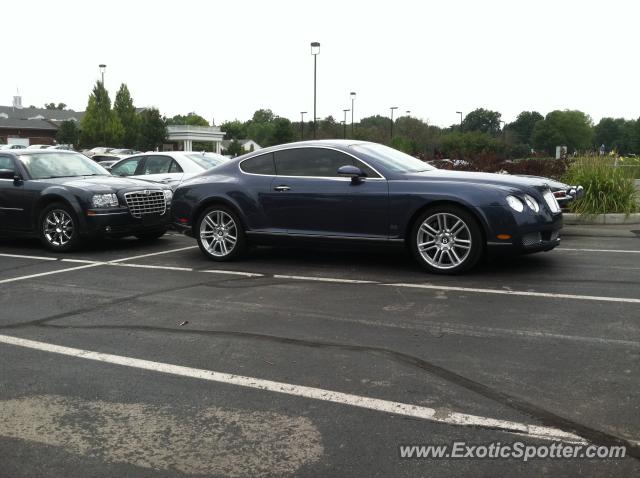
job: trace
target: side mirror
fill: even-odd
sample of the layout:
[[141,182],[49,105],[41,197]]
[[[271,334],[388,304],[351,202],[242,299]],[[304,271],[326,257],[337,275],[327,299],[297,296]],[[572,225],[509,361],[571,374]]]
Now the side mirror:
[[0,179],[9,179],[13,180],[16,176],[16,174],[14,170],[6,169],[0,169]]
[[343,177],[347,177],[351,178],[352,182],[355,183],[360,182],[365,176],[364,172],[359,168],[355,166],[351,165],[345,165],[338,168],[337,172],[338,176]]

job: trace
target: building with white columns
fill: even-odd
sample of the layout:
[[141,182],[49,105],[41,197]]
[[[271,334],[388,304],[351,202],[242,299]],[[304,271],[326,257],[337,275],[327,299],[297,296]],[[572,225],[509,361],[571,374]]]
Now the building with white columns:
[[193,142],[212,142],[216,153],[220,154],[222,150],[222,143],[225,133],[221,131],[219,127],[214,126],[210,127],[204,126],[178,125],[168,125],[168,142],[175,143],[183,143],[182,151],[193,151]]

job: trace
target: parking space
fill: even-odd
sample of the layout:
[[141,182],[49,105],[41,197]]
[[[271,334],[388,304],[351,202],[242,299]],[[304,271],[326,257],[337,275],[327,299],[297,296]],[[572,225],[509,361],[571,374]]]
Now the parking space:
[[64,256],[44,252],[37,242],[0,239],[0,373],[4,378],[0,395],[0,453],[8,458],[10,476],[38,476],[38,462],[61,476],[70,467],[81,467],[93,476],[190,476],[330,476],[333,470],[356,476],[424,476],[428,474],[459,475],[465,472],[538,476],[543,468],[547,473],[598,476],[630,475],[639,470],[638,460],[538,460],[524,464],[515,460],[401,461],[397,447],[406,444],[514,442],[543,443],[556,439],[605,445],[624,443],[628,454],[639,456],[640,242],[637,238],[568,237],[555,252],[489,262],[467,276],[441,277],[422,273],[403,249],[259,248],[241,262],[217,263],[206,260],[189,237],[173,234],[151,243],[133,240],[105,241]]

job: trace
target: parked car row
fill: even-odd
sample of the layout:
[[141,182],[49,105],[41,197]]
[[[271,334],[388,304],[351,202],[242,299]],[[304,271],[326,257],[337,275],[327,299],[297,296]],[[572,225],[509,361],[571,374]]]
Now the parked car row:
[[196,153],[143,153],[123,159],[111,167],[111,173],[84,155],[72,152],[41,150],[12,150],[0,153],[0,224],[1,232],[40,237],[44,245],[57,252],[75,249],[82,240],[99,235],[117,237],[132,235],[145,239],[160,237],[170,225],[195,238],[204,255],[215,261],[240,259],[250,244],[268,244],[295,241],[404,243],[427,271],[438,273],[458,273],[470,269],[488,252],[500,254],[548,251],[559,245],[562,222],[561,208],[544,178],[440,170],[392,148],[373,143],[337,140],[294,143],[267,148],[229,161]]
[[0,150],[11,149],[55,149],[68,150],[72,150],[71,145],[62,144],[58,145],[36,144],[26,146],[18,144],[4,144],[0,146]]

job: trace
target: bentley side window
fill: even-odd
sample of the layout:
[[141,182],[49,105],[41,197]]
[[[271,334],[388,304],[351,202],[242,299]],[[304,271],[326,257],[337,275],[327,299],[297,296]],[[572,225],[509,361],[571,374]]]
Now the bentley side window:
[[322,148],[296,148],[275,152],[276,170],[279,176],[334,177],[338,177],[337,171],[341,166],[350,165],[354,165],[354,159],[350,156],[332,149]]
[[247,173],[265,175],[275,175],[276,173],[272,152],[258,156],[250,158],[241,162],[240,168],[243,172]]

